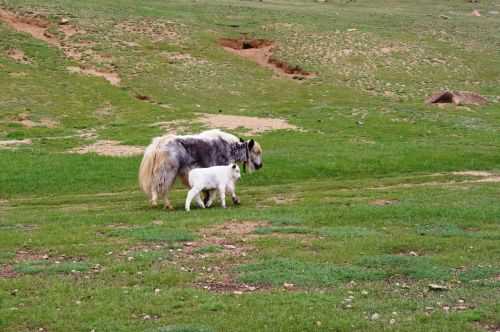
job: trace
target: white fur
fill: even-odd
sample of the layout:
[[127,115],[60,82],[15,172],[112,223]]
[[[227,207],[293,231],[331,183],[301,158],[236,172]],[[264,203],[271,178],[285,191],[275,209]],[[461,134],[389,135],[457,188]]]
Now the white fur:
[[226,209],[225,196],[226,191],[230,193],[235,204],[239,203],[239,200],[236,195],[235,190],[235,184],[241,176],[239,167],[235,164],[231,164],[226,166],[215,166],[207,168],[197,168],[190,171],[188,178],[189,184],[191,188],[188,193],[185,204],[186,211],[190,211],[191,202],[194,198],[201,208],[206,208],[200,196],[201,191],[205,190],[209,190],[209,198],[207,204],[207,208],[211,205],[215,197],[215,190],[219,192],[222,207]]

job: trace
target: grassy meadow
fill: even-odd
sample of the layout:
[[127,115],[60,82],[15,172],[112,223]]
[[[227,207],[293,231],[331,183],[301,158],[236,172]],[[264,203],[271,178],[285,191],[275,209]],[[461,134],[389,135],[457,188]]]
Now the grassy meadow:
[[[41,18],[50,24],[44,35],[58,41],[56,46],[14,29],[0,18],[0,331],[114,331],[183,332],[254,331],[500,331],[500,2],[492,0],[473,2],[462,0],[325,0],[168,0],[0,0],[0,8],[21,17]],[[229,131],[247,139],[254,138],[263,146],[264,168],[243,177],[237,188],[242,206],[221,208],[182,210],[187,189],[178,184],[170,196],[176,211],[150,207],[136,180],[141,155],[121,156],[67,153],[106,139],[127,146],[145,147],[152,138],[173,130],[182,135],[207,129],[199,114],[232,115],[283,119],[298,128],[251,134],[244,126]],[[293,80],[224,50],[217,40],[242,37],[273,40],[275,57],[316,74],[304,80]],[[485,106],[428,106],[423,101],[434,92],[443,89],[475,91],[489,100]],[[120,76],[117,86],[100,77],[72,73],[67,67],[91,68]]]

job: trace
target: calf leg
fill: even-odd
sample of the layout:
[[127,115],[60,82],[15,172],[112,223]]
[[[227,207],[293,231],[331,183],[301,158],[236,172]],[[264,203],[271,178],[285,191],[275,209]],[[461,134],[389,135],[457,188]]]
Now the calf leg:
[[234,188],[230,188],[230,190],[229,190],[231,194],[233,204],[235,205],[239,205],[240,204],[240,200],[238,196],[236,194]]
[[215,199],[216,195],[216,190],[209,190],[208,193],[207,199],[205,203],[205,204],[207,208],[211,206],[213,203]]
[[188,193],[186,199],[185,206],[185,210],[189,212],[190,210],[191,201],[196,197],[198,196],[199,198],[199,193],[201,190],[195,187],[193,187]]
[[195,200],[199,207],[201,208],[205,208],[205,206],[202,199],[201,198],[200,193],[199,193],[195,196]]
[[225,195],[225,187],[219,187],[218,189],[221,202],[222,207],[225,208],[226,208]]

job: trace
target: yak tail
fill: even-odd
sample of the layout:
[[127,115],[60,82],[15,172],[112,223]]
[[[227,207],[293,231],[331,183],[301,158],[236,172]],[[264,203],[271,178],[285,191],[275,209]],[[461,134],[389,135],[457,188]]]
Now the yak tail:
[[158,175],[158,172],[163,164],[166,160],[166,154],[161,152],[161,146],[165,143],[174,138],[174,135],[167,135],[165,136],[157,137],[153,139],[152,143],[146,148],[143,158],[140,165],[139,172],[139,183],[141,190],[149,196],[151,196],[153,190],[158,189],[153,187],[155,183],[155,179]]

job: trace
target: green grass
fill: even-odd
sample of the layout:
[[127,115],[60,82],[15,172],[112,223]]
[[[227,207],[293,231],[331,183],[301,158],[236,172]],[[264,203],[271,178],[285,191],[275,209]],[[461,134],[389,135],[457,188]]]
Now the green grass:
[[193,253],[199,254],[216,253],[221,251],[222,249],[222,247],[218,245],[210,245],[198,248],[197,248],[193,250]]
[[144,227],[140,228],[136,228],[125,230],[116,231],[111,234],[118,235],[130,237],[138,240],[145,241],[155,241],[176,242],[191,241],[194,239],[194,235],[188,231],[183,229],[164,229],[157,227]]
[[38,261],[33,261],[25,262],[15,265],[14,270],[19,273],[26,274],[49,273],[67,273],[84,272],[88,271],[89,267],[88,263],[82,262],[68,262],[54,263],[42,260]]
[[328,287],[339,283],[353,280],[360,281],[381,280],[384,276],[384,272],[372,271],[361,268],[350,266],[337,266],[329,264],[319,264],[303,263],[299,261],[285,259],[281,260],[271,260],[260,263],[244,265],[239,268],[241,275],[239,279],[243,282],[251,284],[258,284],[280,286],[286,283],[291,283],[298,286],[321,287]]
[[[479,2],[421,0],[328,1],[284,0],[247,1],[225,0],[173,1],[93,0],[0,0],[0,7],[23,13],[40,13],[54,23],[49,32],[62,36],[57,26],[62,16],[84,31],[64,41],[78,46],[82,59],[68,59],[62,51],[0,22],[0,141],[29,139],[33,143],[6,150],[0,142],[0,331],[7,331],[344,331],[488,331],[487,326],[499,326],[500,190],[497,182],[476,182],[480,177],[453,175],[452,171],[479,170],[499,174],[500,84],[500,26],[498,1],[486,0]],[[241,137],[257,139],[264,149],[264,169],[244,176],[236,188],[242,202],[238,207],[183,210],[186,189],[178,184],[172,192],[173,212],[151,207],[136,185],[140,156],[119,158],[87,154],[68,154],[68,150],[102,140],[116,140],[126,145],[146,146],[152,138],[166,132],[155,123],[178,121],[177,131],[183,134],[204,130],[197,113],[223,114],[281,118],[299,127],[300,131],[268,131],[258,135],[235,129]],[[275,41],[274,56],[318,74],[301,82],[275,77],[272,71],[224,51],[216,41],[224,36],[237,38],[243,34]],[[482,107],[431,107],[423,104],[425,97],[442,88],[474,91],[486,96],[491,103]],[[122,81],[114,87],[102,78],[68,73],[66,66],[81,66],[117,71]],[[52,257],[83,257],[83,261],[26,260],[21,252]],[[23,51],[32,64],[19,63],[6,55],[13,48]],[[26,116],[37,124],[48,118],[58,125],[25,127],[18,121]],[[230,284],[211,292],[202,286],[219,280]],[[448,291],[430,292],[428,283],[446,284]],[[372,205],[375,200],[391,200],[398,204]],[[256,226],[235,230],[238,222]],[[467,308],[453,309],[461,299]],[[150,102],[138,100],[138,95],[149,96]],[[477,8],[481,17],[468,15]]]

